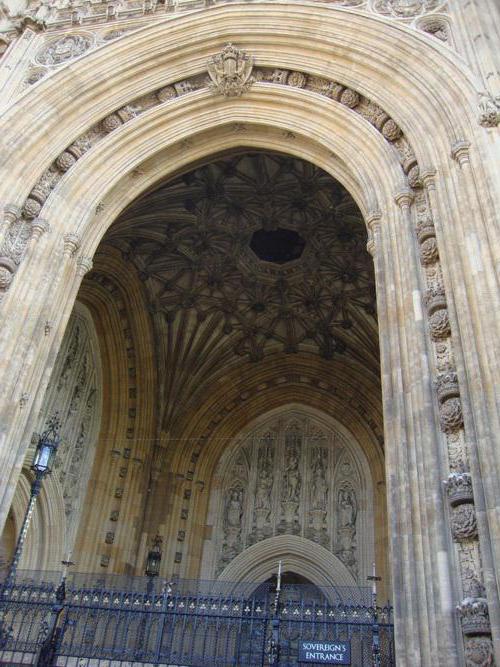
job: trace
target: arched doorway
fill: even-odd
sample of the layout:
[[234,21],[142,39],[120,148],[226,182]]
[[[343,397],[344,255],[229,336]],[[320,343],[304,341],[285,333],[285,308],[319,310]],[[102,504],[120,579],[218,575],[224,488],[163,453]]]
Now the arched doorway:
[[[100,147],[94,147],[56,185],[43,210],[57,234],[43,237],[44,223],[37,219],[29,251],[2,306],[7,321],[13,318],[39,273],[55,278],[29,297],[31,319],[5,339],[6,377],[6,469],[9,476],[1,512],[7,512],[35,418],[38,390],[42,394],[82,277],[104,232],[125,204],[166,175],[219,150],[243,145],[287,151],[312,159],[348,185],[373,233],[369,244],[375,255],[382,341],[386,452],[389,463],[388,495],[395,510],[390,519],[396,601],[402,632],[399,646],[403,656],[421,655],[428,663],[435,654],[443,661],[457,662],[457,625],[453,615],[454,603],[468,592],[464,553],[456,532],[451,543],[449,524],[466,513],[474,519],[474,506],[456,512],[441,495],[442,482],[465,457],[461,403],[456,395],[433,394],[432,379],[450,359],[450,317],[455,331],[455,353],[475,379],[474,383],[459,364],[460,395],[468,406],[472,467],[487,469],[493,428],[476,437],[474,424],[496,423],[490,401],[484,402],[484,387],[492,387],[496,361],[486,343],[485,328],[496,309],[478,299],[481,318],[474,317],[469,295],[486,288],[492,272],[459,271],[460,279],[468,281],[466,290],[450,270],[456,247],[454,234],[464,235],[467,228],[467,206],[453,195],[460,182],[472,198],[477,191],[466,145],[455,140],[471,135],[486,150],[483,140],[476,133],[470,99],[476,95],[468,76],[437,48],[431,48],[421,37],[408,37],[413,49],[400,48],[399,33],[384,23],[335,9],[314,8],[314,25],[324,18],[322,38],[303,23],[308,7],[289,17],[278,7],[218,8],[187,28],[182,23],[170,32],[160,25],[129,38],[134,45],[134,67],[98,105],[66,109],[67,84],[90,91],[106,78],[106,71],[128,47],[129,37],[58,73],[24,100],[33,113],[47,95],[58,123],[65,116],[65,134],[52,146],[41,140],[50,130],[46,122],[23,126],[16,107],[10,112],[13,168],[2,187],[22,206],[33,184],[19,178],[26,163],[38,164],[40,175],[70,140],[76,140],[82,124],[100,123],[132,96],[141,96],[159,82],[169,86],[205,69],[204,59],[217,50],[212,37],[180,56],[173,73],[160,56],[153,66],[149,58],[177,40],[184,29],[198,36],[201,24],[217,19],[222,34],[232,39],[235,29],[249,48],[255,38],[255,19],[270,27],[256,49],[265,67],[276,69],[275,30],[286,30],[290,43],[278,51],[291,71],[322,78],[333,71],[348,89],[375,97],[377,106],[396,119],[422,168],[424,189],[414,170],[408,184],[415,190],[400,189],[414,165],[402,166],[393,146],[383,142],[376,113],[371,121],[348,107],[356,97],[348,94],[343,102],[312,88],[274,81],[258,81],[245,100],[214,98],[203,86],[164,102],[164,108],[146,107],[123,128],[114,117],[102,126]],[[431,247],[432,270],[421,270],[417,258],[421,243],[414,238],[415,225],[436,218],[444,278]],[[316,60],[294,48],[294,37],[305,30],[317,49]],[[488,477],[475,490],[480,508],[485,494],[493,508],[496,483]],[[497,590],[492,567],[495,544],[485,538],[487,586]],[[49,314],[53,334],[39,346],[39,325]],[[395,54],[405,65],[398,83],[392,79]],[[489,535],[487,514],[479,511],[480,532]],[[491,594],[493,623],[498,627],[497,594]],[[473,345],[461,346],[460,336],[473,331]],[[26,355],[14,355],[14,344],[24,339]],[[457,303],[464,309],[460,327],[453,318]],[[429,637],[425,627],[443,627],[439,637]],[[438,196],[432,174],[424,168],[438,168]],[[460,267],[470,266],[466,251],[460,251]],[[357,44],[360,38],[364,48],[344,50],[343,44]],[[420,306],[423,289],[429,290],[424,312]],[[478,206],[484,216],[492,214],[488,203]],[[440,127],[430,142],[428,126]],[[135,459],[143,460],[145,451],[138,445]],[[476,534],[466,537],[474,542],[473,554],[477,554]],[[449,157],[451,143],[458,166]],[[408,619],[420,618],[418,630]],[[408,594],[417,580],[418,594]],[[409,96],[399,95],[402,82]],[[173,506],[185,510],[179,497]],[[441,567],[432,567],[437,553]],[[61,262],[61,243],[66,254]]]

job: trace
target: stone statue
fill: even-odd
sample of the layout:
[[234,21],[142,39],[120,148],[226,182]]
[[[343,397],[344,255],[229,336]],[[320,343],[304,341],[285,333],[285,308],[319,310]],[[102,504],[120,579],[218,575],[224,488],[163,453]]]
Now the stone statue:
[[290,449],[287,455],[285,467],[284,480],[283,501],[297,501],[299,497],[300,493],[301,484],[299,468],[299,458],[295,449]]
[[356,495],[353,489],[346,488],[340,490],[338,496],[338,506],[339,528],[355,527],[357,515],[357,508]]
[[311,495],[311,499],[312,509],[326,510],[328,489],[325,477],[325,471],[323,458],[320,450],[317,451],[313,466],[313,473]]
[[357,501],[356,494],[353,488],[349,485],[344,487],[339,490],[337,498],[337,542],[335,552],[338,557],[349,569],[356,578],[358,573],[358,568],[356,554],[356,530],[357,508]]
[[226,511],[226,525],[231,528],[241,528],[241,521],[243,514],[243,490],[233,489],[230,493]]
[[270,509],[270,497],[273,480],[272,475],[267,465],[260,470],[257,485],[255,501],[255,508],[260,510],[262,509]]

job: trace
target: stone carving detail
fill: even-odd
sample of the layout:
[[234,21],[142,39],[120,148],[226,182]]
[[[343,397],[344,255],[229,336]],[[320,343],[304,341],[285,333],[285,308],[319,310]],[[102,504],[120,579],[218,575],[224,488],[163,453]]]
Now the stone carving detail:
[[90,37],[82,35],[68,34],[45,46],[41,52],[37,55],[37,60],[40,64],[53,66],[63,64],[81,55],[91,47],[92,41]]
[[452,433],[463,427],[463,416],[460,398],[452,398],[442,403],[440,407],[440,421],[441,429],[446,433]]
[[240,96],[247,91],[253,82],[251,76],[253,65],[253,58],[250,57],[242,50],[229,43],[222,49],[221,53],[211,58],[207,63],[207,68],[211,81],[210,87],[213,91],[228,97],[235,97]]
[[454,539],[459,542],[466,540],[477,538],[477,525],[475,509],[474,505],[471,503],[464,503],[452,508],[451,513],[451,528]]
[[475,637],[465,639],[465,649],[466,667],[492,667],[494,664],[493,644],[491,639],[487,637]]
[[223,567],[233,559],[243,549],[242,536],[242,526],[243,512],[246,498],[245,496],[248,485],[248,464],[245,452],[241,451],[235,462],[231,473],[232,481],[225,495],[223,525],[223,537],[222,552],[220,560],[220,566]]
[[463,503],[473,503],[473,496],[472,481],[470,473],[466,472],[461,473],[451,473],[444,484],[447,492],[450,504],[453,506],[459,505]]
[[356,549],[356,524],[358,509],[358,503],[355,491],[350,481],[346,481],[341,483],[337,496],[337,544],[335,552],[342,562],[357,576],[357,562],[355,553]]
[[468,459],[468,455],[464,440],[464,436],[463,432],[456,432],[447,434],[448,449],[450,469],[452,473],[461,473],[469,469]]
[[[100,420],[101,400],[101,386],[97,339],[90,318],[84,310],[77,309],[72,316],[66,331],[41,411],[42,419],[56,411],[61,415],[62,429],[62,438],[54,463],[54,474],[61,486],[65,507],[67,549],[72,547],[95,450]],[[43,422],[36,431],[42,431]],[[28,452],[28,461],[32,454]]]
[[299,535],[321,545],[335,554],[356,578],[361,572],[360,557],[358,541],[362,543],[363,554],[367,547],[364,542],[369,532],[368,519],[360,509],[366,481],[357,460],[348,450],[343,438],[307,415],[293,411],[272,418],[240,440],[236,449],[221,466],[220,481],[214,487],[210,504],[215,520],[214,533],[215,574],[219,575],[232,559],[249,546],[276,535]]
[[275,438],[273,432],[268,432],[263,436],[258,453],[257,481],[256,485],[254,518],[255,524],[255,531],[251,541],[258,541],[271,534],[272,528],[269,521],[271,510],[271,497],[273,482],[274,442]]
[[[377,105],[359,93],[333,81],[299,72],[265,68],[253,69],[253,60],[242,51],[229,44],[207,64],[210,86],[219,93],[228,96],[241,95],[255,81],[271,82],[296,87],[303,87],[348,106],[374,126],[398,151],[404,173],[413,187],[421,187],[418,165],[414,152],[396,123]],[[104,118],[78,138],[59,155],[34,186],[22,207],[22,225],[38,216],[51,192],[56,186],[63,174],[70,170],[84,153],[109,134],[145,111],[174,98],[207,87],[207,76],[202,74],[163,87],[135,100]],[[56,42],[48,47],[46,57],[50,59],[70,59],[72,53],[82,49],[88,37],[72,35],[70,44],[64,37],[56,50]],[[12,277],[5,268],[0,271],[0,280],[5,291],[11,285]],[[19,257],[23,256],[29,237],[29,233],[20,244]]]
[[484,587],[479,580],[476,579],[474,589],[471,596],[464,599],[457,607],[464,635],[468,636],[489,634],[491,630],[490,625],[488,606]]
[[[144,25],[144,21],[157,14],[165,13],[165,4],[146,0],[138,4],[136,0],[120,0],[120,2],[105,2],[99,0],[90,4],[84,0],[73,0],[69,3],[55,3],[44,0],[33,0],[28,3],[25,11],[9,17],[8,28],[0,37],[0,56],[10,43],[27,27],[37,31],[47,28],[70,27],[84,23],[98,33],[98,43],[105,43],[119,38],[128,31],[134,29],[132,24],[127,28],[109,30],[109,23],[118,20],[124,21],[128,19],[140,20],[134,27]],[[364,13],[373,13],[387,17],[411,27],[422,27],[414,21],[420,17],[433,19],[433,12],[443,12],[447,4],[446,0],[331,0],[329,4],[336,6],[355,8]],[[183,13],[192,9],[193,3],[168,4],[167,12]]]
[[328,453],[327,449],[320,447],[313,447],[311,454],[311,462],[310,519],[311,526],[309,534],[311,539],[324,545],[328,538],[325,520],[327,516],[328,502],[328,486],[326,476],[328,472]]
[[384,15],[390,15],[402,18],[412,18],[433,10],[445,4],[440,0],[373,0],[373,9],[377,12]]
[[494,97],[488,92],[484,92],[480,94],[479,105],[479,124],[484,127],[489,128],[496,127],[500,122],[500,97]]
[[280,529],[287,533],[296,533],[300,532],[298,512],[300,500],[301,484],[300,462],[302,442],[302,433],[299,424],[292,424],[289,428],[285,435],[285,450],[284,469],[282,487],[282,521],[280,525]]
[[431,338],[435,341],[445,339],[451,335],[451,330],[447,308],[435,310],[429,318],[429,327]]
[[463,598],[476,597],[475,591],[477,590],[477,581],[480,581],[482,569],[480,560],[479,545],[477,541],[468,540],[457,544],[457,549],[461,574],[462,572],[462,582]]

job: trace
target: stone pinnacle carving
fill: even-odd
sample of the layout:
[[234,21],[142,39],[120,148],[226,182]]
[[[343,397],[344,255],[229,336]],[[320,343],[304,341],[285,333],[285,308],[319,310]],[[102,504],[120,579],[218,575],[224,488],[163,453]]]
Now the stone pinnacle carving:
[[253,67],[253,59],[242,50],[229,43],[228,43],[218,55],[212,57],[207,63],[207,67],[208,73],[212,82],[210,88],[215,92],[228,97],[236,97],[240,96],[250,87],[253,82],[251,75]]

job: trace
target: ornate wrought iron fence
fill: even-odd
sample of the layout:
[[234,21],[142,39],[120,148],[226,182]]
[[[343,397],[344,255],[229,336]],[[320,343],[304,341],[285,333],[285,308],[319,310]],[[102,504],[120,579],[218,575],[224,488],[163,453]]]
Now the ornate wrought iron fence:
[[318,588],[304,585],[283,586],[277,603],[274,589],[268,584],[213,582],[180,580],[175,582],[147,581],[141,577],[97,577],[93,575],[71,575],[61,587],[56,574],[23,572],[18,578],[1,589],[0,665],[34,664],[67,667],[124,667],[128,665],[152,665],[192,667],[210,665],[218,667],[278,665],[285,667],[297,666],[299,641],[350,641],[353,666],[378,665],[390,667],[394,664],[392,613],[390,606],[374,609],[369,589]]

